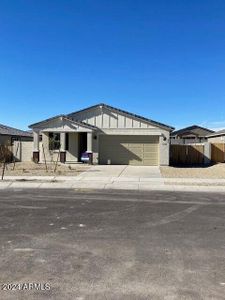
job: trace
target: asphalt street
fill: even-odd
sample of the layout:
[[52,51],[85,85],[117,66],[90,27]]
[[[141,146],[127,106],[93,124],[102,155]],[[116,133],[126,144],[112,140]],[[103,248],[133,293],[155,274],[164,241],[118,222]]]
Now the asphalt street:
[[88,192],[73,190],[49,190],[16,189],[0,191],[0,300],[35,299],[74,300],[99,299],[126,300],[159,299],[172,300],[225,299],[225,194],[215,193],[150,192],[142,193],[119,191]]

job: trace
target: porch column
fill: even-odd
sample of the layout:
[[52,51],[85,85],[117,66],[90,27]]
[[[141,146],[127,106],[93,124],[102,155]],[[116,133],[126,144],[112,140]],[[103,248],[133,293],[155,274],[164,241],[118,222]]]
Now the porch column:
[[39,153],[39,138],[40,132],[37,130],[33,130],[33,161],[36,163],[40,162],[39,161],[40,156]]
[[92,132],[88,132],[87,135],[87,150],[88,152],[92,152],[92,136],[93,136]]
[[89,157],[89,163],[92,164],[93,162],[93,151],[92,153],[93,148],[92,146],[93,136],[92,132],[88,132],[87,135],[87,150]]
[[61,132],[60,135],[60,162],[65,163],[66,161],[66,134],[65,132]]

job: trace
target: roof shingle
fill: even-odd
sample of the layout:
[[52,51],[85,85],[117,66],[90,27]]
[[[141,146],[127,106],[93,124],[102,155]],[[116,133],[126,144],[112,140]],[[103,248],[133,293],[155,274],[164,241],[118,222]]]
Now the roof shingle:
[[16,136],[31,137],[33,136],[32,133],[15,128],[1,124],[0,125],[0,135],[9,135]]
[[184,135],[191,134],[195,135],[199,137],[204,137],[214,132],[214,131],[207,128],[202,127],[197,125],[191,125],[193,126],[186,127],[179,130],[173,131],[171,135],[172,136],[180,136]]

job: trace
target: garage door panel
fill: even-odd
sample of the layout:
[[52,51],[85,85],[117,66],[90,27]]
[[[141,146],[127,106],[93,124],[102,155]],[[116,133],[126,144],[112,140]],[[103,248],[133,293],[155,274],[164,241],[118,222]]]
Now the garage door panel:
[[125,136],[105,135],[101,135],[99,139],[99,160],[100,164],[107,164],[110,159],[111,164],[119,164],[142,165],[158,165],[159,147],[159,136]]
[[143,153],[142,157],[146,159],[154,159],[155,161],[155,156],[157,158],[158,153],[156,152],[152,152],[154,153]]

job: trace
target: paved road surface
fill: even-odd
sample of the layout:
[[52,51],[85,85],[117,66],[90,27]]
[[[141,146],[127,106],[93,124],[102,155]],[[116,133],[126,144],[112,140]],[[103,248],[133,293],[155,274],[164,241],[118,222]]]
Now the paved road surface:
[[[225,299],[225,194],[157,192],[139,193],[138,194],[122,191],[86,192],[70,190],[30,190],[0,190],[0,299],[8,300],[41,299],[68,300],[100,299],[125,300],[160,299],[170,300]],[[26,285],[17,285],[15,291],[2,290],[4,283],[42,283],[41,287],[30,285],[30,290],[25,290]],[[45,283],[50,284],[50,289],[45,290]],[[9,290],[13,286],[5,285]]]

